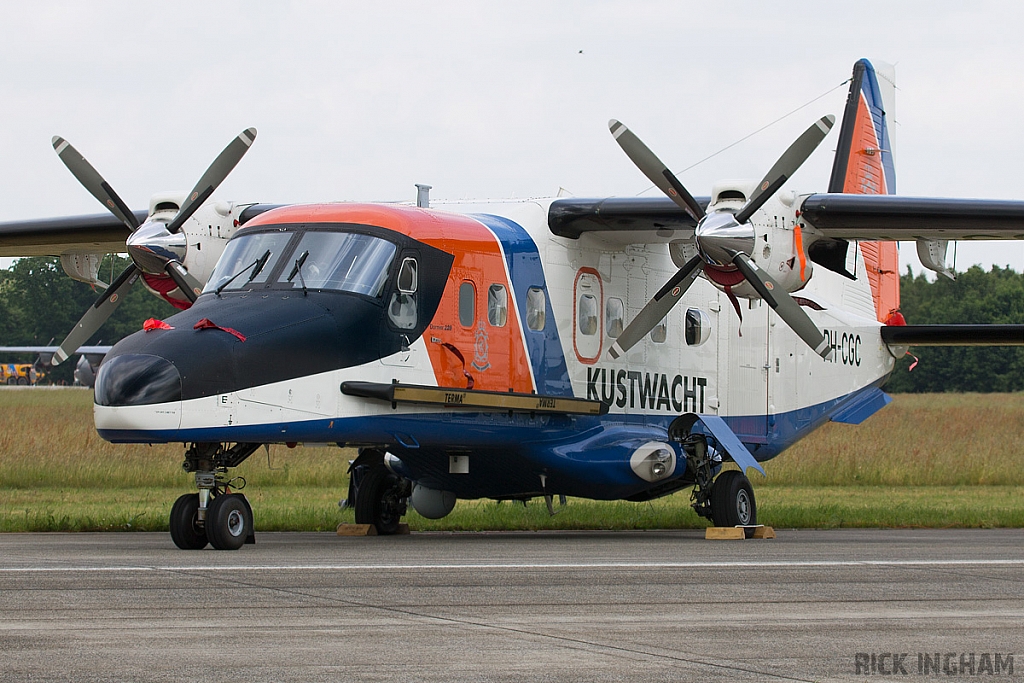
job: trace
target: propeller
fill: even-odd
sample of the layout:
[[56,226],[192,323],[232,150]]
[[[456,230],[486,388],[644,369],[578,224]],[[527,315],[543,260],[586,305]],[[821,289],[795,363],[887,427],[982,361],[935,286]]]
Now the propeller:
[[187,270],[182,263],[187,249],[187,240],[180,231],[183,225],[218,187],[246,153],[257,135],[255,128],[248,128],[233,139],[211,164],[173,217],[169,218],[153,213],[140,225],[134,214],[90,163],[67,141],[56,135],[52,140],[53,147],[62,161],[80,183],[130,231],[126,239],[126,246],[132,262],[88,310],[54,354],[51,362],[54,366],[68,358],[103,325],[142,274],[167,274],[191,303],[195,301],[203,286]]
[[826,115],[810,126],[782,155],[738,212],[721,210],[706,214],[674,175],[641,140],[620,122],[613,119],[608,123],[611,133],[626,154],[652,182],[698,222],[694,235],[699,253],[680,268],[621,333],[608,352],[613,359],[623,355],[661,321],[682,297],[706,266],[739,272],[758,294],[814,352],[827,359],[832,352],[823,335],[796,301],[750,258],[755,242],[755,231],[748,221],[801,166],[829,132],[835,121],[834,115]]

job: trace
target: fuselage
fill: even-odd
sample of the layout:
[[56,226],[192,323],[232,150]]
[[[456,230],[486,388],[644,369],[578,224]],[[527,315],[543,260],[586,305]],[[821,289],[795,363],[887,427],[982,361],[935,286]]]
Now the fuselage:
[[[791,270],[811,267],[794,258],[795,201],[772,200],[752,220],[759,238],[752,258],[783,282],[808,283],[794,295],[836,349],[831,362],[816,355],[759,298],[739,299],[741,322],[723,289],[701,277],[663,322],[619,359],[607,353],[618,334],[678,267],[667,244],[687,237],[669,233],[636,243],[619,235],[586,234],[575,240],[552,235],[548,227],[549,200],[446,204],[440,209],[346,203],[288,207],[265,212],[237,230],[196,304],[164,321],[173,328],[134,333],[113,348],[97,377],[95,419],[100,435],[113,442],[319,442],[378,447],[391,453],[402,474],[423,485],[464,497],[512,497],[550,493],[612,499],[632,497],[686,476],[684,459],[667,435],[670,422],[685,412],[721,416],[758,460],[767,460],[831,418],[862,418],[878,407],[877,388],[894,368],[894,356],[882,342],[869,284],[820,269],[787,278]],[[548,398],[571,397],[605,404],[605,414],[517,410],[480,410],[457,403],[466,390]],[[435,405],[388,402],[341,390],[352,383],[451,388],[451,399]],[[675,450],[673,469],[656,481],[645,480],[629,462],[652,443]],[[865,271],[855,251],[848,269]]]

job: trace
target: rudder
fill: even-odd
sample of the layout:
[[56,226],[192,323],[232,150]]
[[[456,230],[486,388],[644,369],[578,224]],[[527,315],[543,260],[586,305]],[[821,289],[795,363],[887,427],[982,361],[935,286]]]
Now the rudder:
[[[855,64],[828,191],[832,193],[875,194],[895,194],[895,173],[887,119],[887,109],[891,112],[895,88],[891,73],[884,73],[881,82],[872,63],[863,58]],[[898,251],[896,242],[861,242],[859,246],[864,260],[877,318],[884,323],[900,306]]]

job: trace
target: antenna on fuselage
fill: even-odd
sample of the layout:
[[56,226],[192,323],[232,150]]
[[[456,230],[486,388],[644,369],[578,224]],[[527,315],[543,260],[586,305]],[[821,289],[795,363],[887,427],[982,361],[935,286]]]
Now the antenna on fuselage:
[[433,187],[429,185],[421,184],[416,183],[417,195],[416,206],[419,208],[429,208],[429,192]]

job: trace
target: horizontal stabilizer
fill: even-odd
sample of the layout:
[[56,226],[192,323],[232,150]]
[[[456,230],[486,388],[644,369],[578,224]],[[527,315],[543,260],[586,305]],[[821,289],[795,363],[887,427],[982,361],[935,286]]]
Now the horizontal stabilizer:
[[1024,325],[1010,324],[986,324],[976,325],[937,324],[933,325],[881,326],[881,337],[883,342],[890,345],[899,346],[1016,346],[1024,345]]
[[[55,353],[59,347],[55,346],[0,346],[0,353]],[[104,355],[109,352],[112,346],[104,345],[99,346],[80,346],[75,353],[85,355]]]

